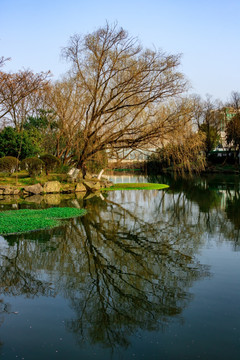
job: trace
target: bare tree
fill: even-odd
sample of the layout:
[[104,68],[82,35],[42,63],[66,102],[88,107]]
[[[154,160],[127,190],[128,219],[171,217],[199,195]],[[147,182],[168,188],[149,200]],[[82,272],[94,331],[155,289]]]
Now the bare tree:
[[46,105],[53,110],[53,114],[52,120],[56,125],[51,137],[51,142],[54,143],[55,150],[53,150],[55,156],[61,159],[65,163],[71,163],[71,159],[75,157],[76,153],[79,153],[82,145],[81,138],[82,140],[81,127],[81,119],[84,117],[85,107],[82,103],[82,99],[84,95],[83,91],[73,79],[68,79],[66,78],[61,81],[56,82],[50,86],[46,96]]
[[49,72],[45,73],[39,73],[35,74],[29,70],[25,70],[14,73],[7,73],[0,71],[0,121],[7,123],[13,123],[16,129],[20,131],[27,114],[28,114],[30,110],[36,109],[36,104],[39,100],[39,97],[42,91],[47,87],[48,81]]
[[7,61],[11,59],[9,58],[4,58],[2,55],[0,58],[0,67],[2,67],[5,63]]
[[[134,148],[149,144],[149,142],[162,136],[162,128],[159,124],[158,114],[160,105],[165,104],[168,99],[180,94],[186,89],[186,82],[183,76],[178,70],[180,55],[167,55],[161,51],[143,50],[136,39],[129,37],[128,33],[115,25],[111,27],[107,23],[105,27],[83,37],[76,35],[71,37],[69,45],[63,49],[63,56],[71,62],[72,66],[68,82],[72,89],[71,96],[75,107],[71,118],[65,126],[81,135],[80,146],[74,145],[74,156],[77,160],[77,167],[82,168],[87,160],[103,149],[109,149],[116,150],[126,148]],[[60,122],[64,121],[61,111],[59,111],[56,102],[52,106]],[[74,105],[69,105],[71,110]]]
[[196,95],[193,96],[194,117],[194,122],[197,131],[201,131],[205,136],[205,151],[208,155],[212,149],[213,150],[221,141],[220,133],[221,133],[223,126],[224,118],[224,114],[222,110],[223,106],[221,102],[217,100],[212,99],[212,96],[207,94],[205,99],[203,100],[200,96]]
[[239,153],[240,147],[240,114],[238,113],[227,123],[226,130],[226,140],[229,147],[229,149],[233,149]]
[[232,91],[229,103],[228,102],[228,106],[230,106],[234,108],[236,110],[240,110],[240,92],[234,91]]

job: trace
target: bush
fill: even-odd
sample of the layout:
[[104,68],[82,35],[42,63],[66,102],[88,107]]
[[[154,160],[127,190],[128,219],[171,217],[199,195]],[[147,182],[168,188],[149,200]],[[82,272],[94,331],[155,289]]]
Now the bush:
[[50,154],[45,154],[39,157],[43,161],[46,174],[47,176],[50,170],[51,171],[56,167],[60,165],[60,160],[56,157]]
[[57,166],[57,168],[55,170],[56,173],[59,174],[67,174],[71,168],[72,167],[68,165],[60,164],[60,166]]
[[31,177],[35,177],[41,174],[44,164],[42,160],[36,157],[25,158],[21,163],[21,169],[26,169]]
[[17,158],[11,156],[7,156],[0,159],[0,172],[5,172],[9,174],[13,174],[12,173],[17,171],[18,169],[19,162]]

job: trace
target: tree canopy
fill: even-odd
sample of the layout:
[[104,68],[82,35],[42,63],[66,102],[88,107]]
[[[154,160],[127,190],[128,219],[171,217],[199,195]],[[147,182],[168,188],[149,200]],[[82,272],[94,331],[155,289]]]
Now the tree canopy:
[[33,155],[38,154],[41,150],[40,151],[41,141],[41,135],[36,129],[32,129],[28,131],[26,130],[20,133],[15,129],[11,127],[5,127],[0,133],[0,157],[8,156],[12,156],[20,159],[20,160]]
[[[20,131],[27,117],[35,113],[35,112],[40,106],[42,93],[45,92],[48,82],[49,73],[39,73],[35,74],[29,70],[23,70],[16,73],[8,73],[1,71],[0,72],[0,125],[13,125],[19,131]],[[3,63],[5,59],[0,60]]]
[[226,140],[229,145],[232,145],[235,150],[239,150],[240,148],[240,113],[238,113],[227,123],[226,130]]
[[181,94],[186,88],[186,81],[178,68],[180,61],[180,55],[168,55],[160,51],[151,50],[142,48],[137,39],[131,38],[124,29],[107,25],[86,36],[75,35],[70,38],[69,45],[63,49],[63,55],[72,65],[69,75],[63,80],[58,82],[50,89],[48,101],[58,120],[58,139],[59,155],[64,156],[67,161],[74,158],[79,168],[89,159],[97,153],[106,149],[113,152],[125,148],[135,148],[148,145],[152,141],[157,141],[175,125],[181,121],[180,107],[175,108],[175,112],[161,119],[159,115],[160,107],[166,104],[167,100]]
[[[225,129],[225,114],[219,101],[213,101],[209,95],[202,101],[198,95],[187,97],[185,92],[189,86],[179,67],[181,58],[179,54],[168,54],[160,50],[143,48],[137,38],[133,38],[123,29],[116,24],[110,25],[106,25],[89,34],[83,35],[76,34],[71,37],[68,44],[62,51],[63,58],[70,63],[70,70],[57,81],[49,81],[49,73],[34,73],[28,69],[12,73],[3,72],[3,67],[8,58],[0,57],[0,127],[1,133],[0,156],[12,156],[29,157],[46,153],[57,157],[63,164],[76,166],[84,170],[86,166],[96,169],[98,164],[104,165],[107,157],[121,161],[121,154],[130,154],[133,150],[141,151],[165,148],[167,143],[178,147],[178,155],[182,154],[182,149],[186,149],[185,140],[190,138],[194,132],[201,132],[202,135],[193,137],[197,150],[199,144],[205,142],[205,152],[207,156],[222,139],[222,134]],[[229,106],[238,112],[240,95],[236,90],[231,95]],[[236,142],[230,128],[234,124],[231,122],[228,127],[227,140],[229,144]],[[8,136],[11,131],[12,139]],[[169,145],[167,149],[174,148]]]

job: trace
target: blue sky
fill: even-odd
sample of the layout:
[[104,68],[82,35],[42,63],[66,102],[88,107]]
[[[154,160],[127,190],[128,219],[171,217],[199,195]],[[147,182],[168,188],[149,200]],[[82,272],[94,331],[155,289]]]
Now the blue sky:
[[61,48],[67,45],[69,37],[75,33],[85,34],[93,31],[102,26],[108,21],[110,24],[117,21],[131,36],[138,37],[144,47],[151,47],[160,48],[168,53],[182,53],[181,69],[192,84],[191,92],[199,94],[204,97],[207,93],[224,101],[229,98],[231,91],[240,91],[240,0],[110,0],[0,0],[0,56],[11,57],[11,61],[5,66],[5,70],[17,71],[18,69],[29,68],[36,72],[50,70],[56,79],[67,70],[67,65],[60,58]]

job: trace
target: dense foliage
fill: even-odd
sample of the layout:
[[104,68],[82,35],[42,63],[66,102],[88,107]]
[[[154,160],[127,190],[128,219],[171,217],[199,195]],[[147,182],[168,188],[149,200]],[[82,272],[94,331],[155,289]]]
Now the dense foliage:
[[45,171],[46,175],[48,175],[50,171],[54,170],[55,167],[60,165],[60,160],[56,157],[50,154],[45,154],[41,156],[40,157],[40,158],[44,164]]
[[204,123],[200,125],[199,130],[200,131],[204,134],[205,138],[205,150],[207,154],[208,154],[217,147],[218,143],[219,145],[220,137],[219,132],[217,128],[206,123]]
[[41,174],[42,170],[44,166],[44,164],[42,160],[36,157],[25,158],[21,163],[21,168],[27,170],[29,174],[31,177],[35,177]]
[[36,129],[32,129],[19,132],[12,127],[8,126],[3,129],[0,133],[0,157],[8,156],[12,156],[20,159],[21,160],[28,157],[33,156],[37,154],[41,151],[40,147],[41,143],[41,135]]
[[5,173],[10,174],[16,171],[17,171],[19,163],[18,159],[14,157],[10,156],[7,156],[0,159],[0,172],[7,172]]

